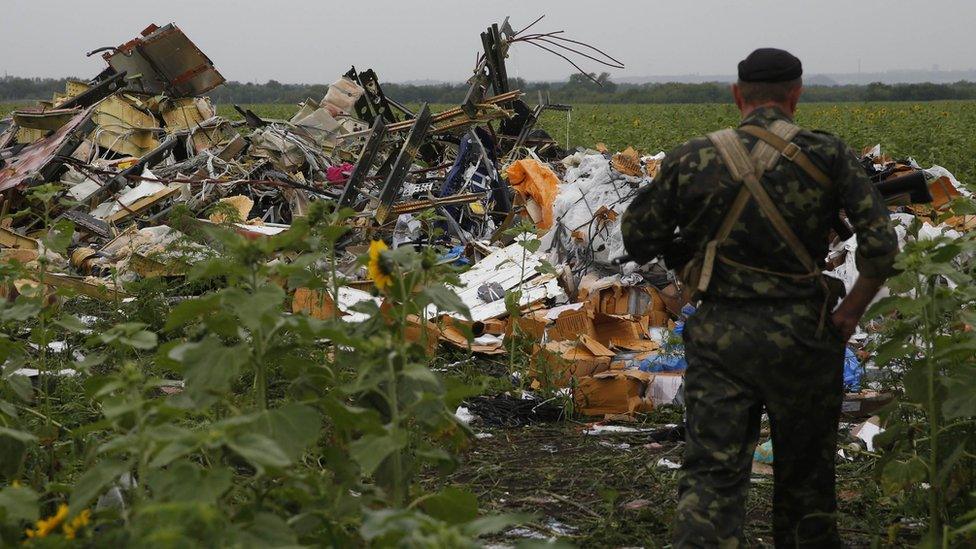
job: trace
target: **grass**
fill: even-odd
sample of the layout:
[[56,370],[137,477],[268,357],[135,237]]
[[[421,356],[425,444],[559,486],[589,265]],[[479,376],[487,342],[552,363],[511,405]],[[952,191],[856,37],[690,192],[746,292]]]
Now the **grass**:
[[[976,102],[959,101],[955,102],[801,104],[797,114],[797,122],[805,127],[827,131],[841,137],[856,151],[880,143],[885,152],[897,158],[913,157],[924,167],[938,164],[950,170],[960,181],[976,183],[976,165],[972,160],[976,155]],[[589,146],[602,141],[611,150],[621,150],[629,145],[646,152],[667,151],[690,138],[739,123],[739,114],[733,105],[706,104],[702,105],[576,105],[571,115],[569,138],[571,144]],[[543,119],[544,126],[562,143],[566,141],[566,113],[548,112]]]

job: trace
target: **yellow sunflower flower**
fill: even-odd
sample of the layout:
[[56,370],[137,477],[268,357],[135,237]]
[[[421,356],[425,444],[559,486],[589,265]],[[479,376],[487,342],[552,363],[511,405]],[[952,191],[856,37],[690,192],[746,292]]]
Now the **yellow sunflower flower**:
[[56,513],[46,519],[41,519],[36,522],[35,529],[29,529],[25,531],[28,538],[44,538],[55,530],[67,518],[69,511],[68,506],[63,503],[59,505]]
[[86,526],[90,523],[90,510],[85,509],[70,521],[63,526],[63,529],[66,539],[75,539],[77,532]]
[[375,240],[370,243],[368,254],[369,260],[367,264],[367,269],[369,277],[373,280],[376,287],[382,291],[390,284],[391,280],[390,274],[385,270],[381,262],[381,253],[389,248],[382,240]]

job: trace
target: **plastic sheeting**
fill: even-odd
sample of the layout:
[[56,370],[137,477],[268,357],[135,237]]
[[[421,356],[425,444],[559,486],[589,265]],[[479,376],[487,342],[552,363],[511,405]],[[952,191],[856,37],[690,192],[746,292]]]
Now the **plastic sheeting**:
[[626,254],[620,228],[621,218],[640,185],[647,184],[649,180],[626,176],[612,169],[610,160],[599,154],[575,155],[566,159],[566,164],[579,163],[568,169],[553,205],[554,224],[552,228],[542,239],[542,249],[550,251],[550,260],[555,263],[569,262],[577,272],[585,271],[588,264],[594,261],[606,264],[612,259]]
[[[839,254],[846,251],[844,262],[831,271],[825,271],[827,275],[842,280],[848,293],[852,288],[859,273],[856,264],[856,252],[857,248],[856,235],[838,245],[831,250],[830,255]],[[895,229],[899,242],[899,249],[902,249],[907,241],[915,239],[908,234],[908,229],[917,218],[913,215],[905,213],[896,213],[891,215],[891,219],[895,222]],[[950,238],[962,237],[961,233],[945,225],[934,226],[927,224],[921,224],[918,233],[918,240],[929,240],[941,236],[946,236]],[[889,295],[887,288],[883,288],[873,301],[877,301]],[[955,283],[950,280],[946,280],[950,287],[955,287]]]
[[850,392],[859,392],[861,384],[863,372],[864,371],[855,353],[850,347],[845,347],[845,355],[843,376],[845,389]]

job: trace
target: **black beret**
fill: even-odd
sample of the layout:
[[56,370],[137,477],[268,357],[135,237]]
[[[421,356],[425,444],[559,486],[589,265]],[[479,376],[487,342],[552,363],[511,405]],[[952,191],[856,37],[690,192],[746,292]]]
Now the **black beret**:
[[784,82],[799,78],[802,74],[802,65],[800,60],[785,50],[773,48],[761,48],[754,51],[738,64],[738,77],[741,82]]

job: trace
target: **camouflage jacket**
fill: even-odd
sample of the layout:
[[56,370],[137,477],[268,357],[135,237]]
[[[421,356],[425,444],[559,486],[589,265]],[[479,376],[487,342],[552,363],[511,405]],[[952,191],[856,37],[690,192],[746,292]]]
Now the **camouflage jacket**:
[[[885,277],[891,274],[894,257],[898,251],[897,238],[889,220],[888,212],[879,194],[848,147],[837,137],[823,132],[802,130],[793,140],[816,165],[833,180],[833,185],[827,188],[812,179],[801,169],[782,157],[763,177],[762,182],[783,216],[814,258],[822,262],[828,250],[828,237],[834,217],[844,208],[857,236],[856,264],[862,275],[874,277]],[[678,270],[715,236],[738,191],[740,183],[733,181],[710,140],[703,137],[694,139],[668,153],[655,179],[639,191],[623,216],[622,225],[623,240],[628,253],[640,263],[662,256],[670,268]],[[800,274],[806,271],[794,254],[778,235],[752,198],[718,253],[730,260],[764,270]],[[728,298],[804,298],[822,295],[819,284],[811,279],[799,280],[765,273],[716,261],[707,295]],[[765,107],[754,111],[741,123],[767,127],[776,119],[791,119],[777,108]],[[740,138],[749,151],[755,146],[757,138],[739,131]]]

